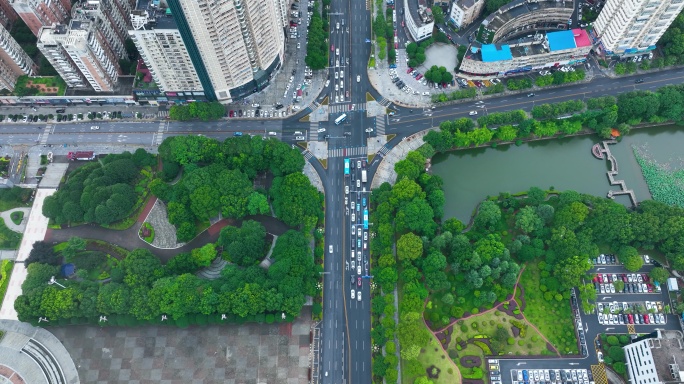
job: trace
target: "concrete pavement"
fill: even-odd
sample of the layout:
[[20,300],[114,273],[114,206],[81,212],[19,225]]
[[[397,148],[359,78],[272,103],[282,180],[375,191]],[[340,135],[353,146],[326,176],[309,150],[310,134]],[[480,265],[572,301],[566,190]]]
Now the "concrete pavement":
[[[23,207],[19,208],[15,208],[7,211],[0,212],[0,216],[4,221],[6,226],[11,230],[19,233],[23,233],[26,225],[31,208]],[[24,216],[21,223],[17,225],[12,221],[11,216],[12,212],[23,212]]]

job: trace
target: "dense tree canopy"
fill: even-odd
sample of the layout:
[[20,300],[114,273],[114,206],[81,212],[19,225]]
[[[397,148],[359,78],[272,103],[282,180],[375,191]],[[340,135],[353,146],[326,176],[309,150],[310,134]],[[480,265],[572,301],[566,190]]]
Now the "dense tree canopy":
[[144,153],[140,154],[136,151],[136,157],[127,151],[121,154],[111,154],[100,161],[86,164],[71,173],[61,188],[53,195],[46,198],[43,207],[43,214],[58,224],[66,223],[91,222],[102,224],[109,224],[122,219],[130,215],[139,197],[135,189],[136,183],[140,180],[147,180],[149,172],[145,171],[141,173],[142,167],[150,163],[151,155]]
[[221,231],[218,244],[223,247],[223,257],[227,260],[242,266],[249,266],[259,262],[265,255],[265,241],[266,231],[261,223],[249,220],[242,223],[240,228],[230,226],[224,227]]

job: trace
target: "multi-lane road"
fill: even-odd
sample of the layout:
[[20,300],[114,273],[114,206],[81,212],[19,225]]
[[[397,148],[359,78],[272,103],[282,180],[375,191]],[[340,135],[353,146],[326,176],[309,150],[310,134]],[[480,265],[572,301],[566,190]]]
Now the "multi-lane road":
[[[327,171],[316,161],[312,162],[322,178],[326,193],[326,256],[324,282],[324,314],[321,326],[322,334],[320,369],[322,383],[371,383],[370,306],[370,279],[362,278],[362,300],[351,299],[351,290],[359,273],[351,270],[352,241],[358,241],[358,224],[351,221],[352,205],[364,197],[368,200],[370,183],[356,187],[356,178],[360,177],[360,170],[353,169],[354,177],[344,175],[344,157],[351,157],[353,161],[365,159],[365,155],[328,158]],[[303,113],[285,120],[265,119],[234,119],[218,122],[171,122],[167,121],[143,122],[113,121],[54,123],[4,123],[0,133],[0,145],[27,146],[37,145],[74,146],[85,149],[90,145],[99,144],[153,146],[169,135],[203,135],[221,140],[231,136],[236,132],[264,135],[274,131],[282,141],[294,143],[294,131],[309,131],[311,124],[298,121]],[[375,135],[364,130],[374,125],[363,111],[351,106],[366,103],[366,91],[378,96],[369,83],[365,70],[371,47],[365,42],[370,36],[370,15],[364,2],[345,3],[333,1],[330,12],[331,27],[330,42],[335,45],[335,51],[331,51],[332,65],[328,70],[332,85],[323,89],[332,106],[337,105],[328,122],[319,125],[327,131],[318,137],[321,141],[328,134],[329,149],[364,147],[368,138]],[[635,84],[637,76],[615,79],[597,75],[590,83],[576,84],[558,88],[535,91],[536,97],[527,97],[525,93],[491,97],[423,110],[397,107],[395,116],[386,116],[386,134],[397,134],[396,140],[425,129],[436,126],[443,121],[468,116],[470,111],[477,111],[479,115],[518,109],[530,111],[535,105],[617,94],[634,90],[653,90],[669,84],[681,84],[684,79],[684,69],[672,69],[648,75],[643,83]],[[370,182],[379,162],[375,160],[367,169]],[[332,122],[343,113],[347,114],[347,120],[338,126]],[[339,81],[344,81],[344,102],[340,101]],[[338,72],[338,92],[334,91],[334,72]],[[360,259],[366,261],[369,255],[366,249]],[[339,48],[339,68],[335,63]],[[350,194],[345,194],[345,186],[350,187]],[[331,244],[334,252],[328,253]]]

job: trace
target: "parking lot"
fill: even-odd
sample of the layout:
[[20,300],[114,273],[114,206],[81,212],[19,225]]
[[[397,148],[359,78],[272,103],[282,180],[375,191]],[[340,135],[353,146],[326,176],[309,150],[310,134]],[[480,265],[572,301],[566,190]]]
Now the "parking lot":
[[539,383],[544,384],[548,383],[577,384],[588,384],[594,381],[593,375],[591,371],[587,369],[512,369],[510,372],[511,381],[515,384],[535,384]]

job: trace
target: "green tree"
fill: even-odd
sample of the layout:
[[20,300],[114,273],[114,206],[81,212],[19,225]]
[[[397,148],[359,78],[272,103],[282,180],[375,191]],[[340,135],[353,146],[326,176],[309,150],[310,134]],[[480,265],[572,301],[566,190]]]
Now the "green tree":
[[538,230],[542,228],[543,224],[543,220],[539,216],[535,208],[531,206],[525,206],[520,210],[516,216],[515,226],[523,232],[527,234]]
[[25,262],[26,267],[27,266],[33,263],[42,263],[54,266],[60,265],[62,258],[57,256],[53,249],[53,246],[43,241],[36,241],[33,245],[28,257]]
[[62,250],[62,253],[65,257],[70,258],[74,256],[79,252],[85,250],[86,246],[86,241],[79,237],[74,236],[70,238],[67,242],[67,246]]
[[629,246],[622,246],[618,251],[618,258],[625,268],[631,272],[635,272],[639,270],[644,265],[644,260],[636,249],[636,248]]
[[475,226],[481,229],[487,229],[496,225],[501,219],[501,211],[499,207],[494,202],[490,201],[485,201],[480,204],[479,209],[475,218],[474,223]]
[[423,243],[421,239],[416,235],[410,232],[401,236],[397,242],[397,256],[400,261],[412,261],[422,256],[423,250]]
[[239,229],[234,227],[228,226],[223,228],[220,233],[218,244],[224,248],[224,252],[223,257],[232,262],[242,266],[249,266],[259,262],[265,255],[265,244],[266,231],[263,225],[255,221],[249,220],[242,223],[242,225]]
[[311,184],[308,178],[303,173],[294,173],[281,178],[276,178],[273,182],[271,193],[273,197],[273,207],[276,214],[283,222],[292,227],[296,227],[316,219],[321,211],[321,197],[319,192]]
[[215,258],[217,253],[215,244],[211,243],[206,244],[200,248],[196,248],[191,251],[192,258],[194,259],[196,265],[200,267],[208,267]]
[[659,282],[661,284],[665,284],[670,275],[668,271],[664,268],[660,267],[654,267],[649,273],[650,278],[655,281]]
[[443,11],[440,6],[434,6],[431,8],[434,19],[435,24],[443,24],[445,20],[445,16]]
[[254,191],[248,196],[247,210],[250,215],[265,215],[269,213],[270,207],[267,199],[265,195],[261,193]]

